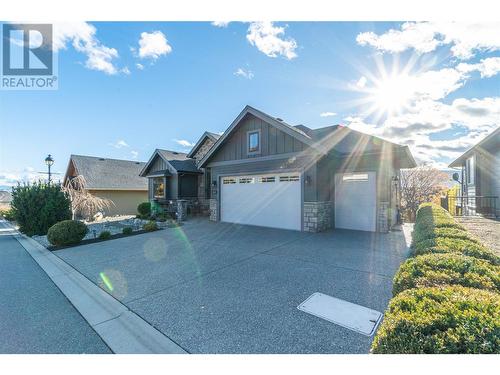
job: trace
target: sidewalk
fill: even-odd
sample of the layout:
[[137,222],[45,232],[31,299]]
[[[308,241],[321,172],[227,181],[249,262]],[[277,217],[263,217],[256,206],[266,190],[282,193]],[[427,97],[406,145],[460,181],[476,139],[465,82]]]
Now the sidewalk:
[[95,332],[14,237],[14,233],[6,224],[4,220],[0,219],[0,353],[110,353],[111,351]]

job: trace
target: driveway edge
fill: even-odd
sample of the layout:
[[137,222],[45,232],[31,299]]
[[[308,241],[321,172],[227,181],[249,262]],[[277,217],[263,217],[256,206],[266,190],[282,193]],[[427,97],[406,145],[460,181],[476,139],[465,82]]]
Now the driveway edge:
[[18,232],[14,237],[49,277],[82,316],[115,354],[186,354],[186,351],[110,295],[89,280],[75,269],[52,253],[36,241]]

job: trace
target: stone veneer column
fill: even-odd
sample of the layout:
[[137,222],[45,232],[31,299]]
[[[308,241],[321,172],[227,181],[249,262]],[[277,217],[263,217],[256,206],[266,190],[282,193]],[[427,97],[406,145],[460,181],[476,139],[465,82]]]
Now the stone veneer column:
[[218,204],[217,199],[210,199],[209,201],[210,219],[212,221],[218,221],[217,208]]
[[389,203],[387,202],[379,202],[379,205],[377,217],[377,222],[378,232],[388,232],[389,230],[388,223],[389,207]]
[[331,218],[332,202],[327,201],[325,202],[304,202],[304,226],[303,230],[307,232],[320,232],[331,228]]

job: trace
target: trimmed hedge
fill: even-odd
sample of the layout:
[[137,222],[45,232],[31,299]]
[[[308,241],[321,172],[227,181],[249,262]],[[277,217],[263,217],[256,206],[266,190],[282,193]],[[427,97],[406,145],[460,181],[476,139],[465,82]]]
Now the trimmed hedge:
[[50,243],[55,246],[63,246],[77,244],[84,238],[88,231],[87,226],[82,222],[74,220],[65,220],[55,224],[48,229],[47,238]]
[[455,228],[438,227],[429,230],[425,230],[418,232],[414,230],[413,237],[413,242],[414,246],[420,242],[424,241],[429,239],[442,237],[458,239],[467,240],[478,243],[480,242],[468,232],[466,230]]
[[454,286],[443,288],[427,288],[407,290],[399,294],[391,300],[383,322],[372,345],[372,353],[500,353],[500,295],[489,291]]
[[500,267],[492,265],[486,261],[475,258],[457,254],[428,254],[407,260],[399,269],[394,278],[393,289],[393,296],[407,289],[448,285],[457,285],[500,292]]
[[414,245],[414,256],[423,255],[433,253],[457,253],[477,258],[486,260],[495,265],[500,265],[500,257],[495,254],[490,250],[475,241],[465,240],[454,238],[438,237],[419,242]]

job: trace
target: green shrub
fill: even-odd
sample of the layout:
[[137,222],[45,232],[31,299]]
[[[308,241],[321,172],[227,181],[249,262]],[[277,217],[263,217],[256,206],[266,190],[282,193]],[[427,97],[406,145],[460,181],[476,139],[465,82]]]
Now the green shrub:
[[436,228],[429,230],[418,232],[413,232],[413,242],[414,246],[420,242],[428,239],[441,237],[457,239],[467,240],[478,243],[480,242],[475,238],[468,232],[466,230],[454,228],[444,228]]
[[84,238],[88,231],[87,226],[82,222],[74,220],[65,220],[55,224],[49,228],[47,236],[48,241],[53,245],[58,246],[62,246],[76,244],[80,242]]
[[418,242],[414,247],[414,255],[421,255],[433,253],[457,253],[477,258],[486,260],[495,265],[500,265],[500,257],[496,255],[485,247],[475,241],[443,237],[438,237]]
[[154,231],[159,229],[157,223],[154,221],[150,221],[143,225],[143,229],[146,231]]
[[122,229],[122,233],[125,235],[129,235],[133,233],[133,228],[131,227],[125,227]]
[[151,215],[151,203],[149,202],[143,202],[138,205],[137,210],[141,218],[148,217]]
[[407,289],[448,285],[461,285],[467,287],[490,290],[500,292],[500,267],[492,265],[486,261],[475,258],[457,254],[427,254],[410,259],[403,263],[394,277],[393,286],[393,296]]
[[103,231],[99,234],[98,238],[102,240],[106,240],[110,238],[111,238],[111,232],[109,231]]
[[443,288],[427,288],[407,290],[399,294],[391,300],[383,322],[372,344],[372,353],[500,353],[500,295],[489,291],[454,286]]
[[45,235],[50,227],[61,221],[71,219],[72,215],[71,208],[71,203],[67,195],[61,189],[59,184],[36,182],[38,183],[18,185],[12,189],[12,200],[11,205],[13,212],[13,216],[19,226],[20,231],[30,236],[35,235]]

